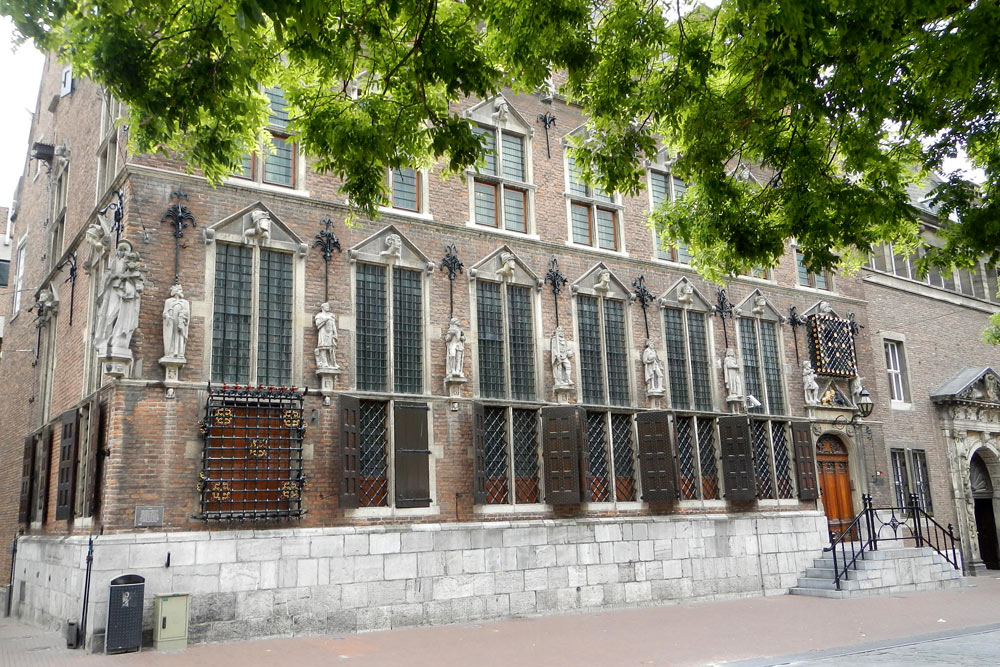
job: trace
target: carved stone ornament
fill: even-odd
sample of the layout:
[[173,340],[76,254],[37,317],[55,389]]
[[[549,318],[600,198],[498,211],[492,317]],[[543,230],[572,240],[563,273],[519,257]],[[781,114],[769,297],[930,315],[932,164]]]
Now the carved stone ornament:
[[331,311],[330,302],[324,302],[313,318],[314,325],[317,331],[317,346],[314,350],[316,366],[316,374],[320,377],[321,385],[320,390],[324,397],[323,405],[328,406],[332,404],[332,398],[335,388],[335,378],[341,371],[336,354],[339,341],[339,334],[336,324],[336,317]]
[[644,374],[646,386],[647,396],[662,396],[664,392],[664,371],[657,352],[652,340],[647,338],[641,357],[644,369]]
[[463,369],[464,365],[466,335],[462,329],[458,318],[451,318],[448,328],[445,335],[446,347],[446,373],[448,378],[465,378]]
[[264,243],[270,240],[272,220],[268,211],[264,210],[254,210],[247,214],[244,220],[245,226],[244,237],[244,241],[248,243]]
[[562,327],[556,327],[550,340],[550,359],[555,391],[558,397],[562,400],[565,396],[574,386],[572,378],[572,364],[571,359],[574,353],[569,343],[566,339]]
[[802,373],[804,392],[804,399],[807,406],[814,406],[818,405],[820,401],[819,396],[819,386],[816,380],[816,374],[809,360],[805,360],[802,364]]
[[727,350],[723,363],[725,384],[727,391],[727,402],[742,402],[744,398],[743,381],[739,361],[736,356],[734,349],[730,347]]
[[114,377],[122,377],[133,357],[130,348],[132,336],[138,325],[141,300],[145,279],[140,270],[140,257],[128,240],[122,239],[109,259],[97,300],[97,310],[98,316],[94,334],[94,346],[101,360],[106,361],[105,372]]
[[380,256],[386,261],[392,262],[392,261],[401,259],[402,245],[401,237],[397,234],[388,234],[384,240],[385,249],[380,252]]
[[165,369],[166,398],[175,398],[175,388],[179,381],[179,371],[186,363],[186,346],[189,335],[190,317],[190,302],[184,298],[182,286],[175,283],[171,288],[169,297],[165,300],[162,315],[164,354],[159,360],[160,365]]

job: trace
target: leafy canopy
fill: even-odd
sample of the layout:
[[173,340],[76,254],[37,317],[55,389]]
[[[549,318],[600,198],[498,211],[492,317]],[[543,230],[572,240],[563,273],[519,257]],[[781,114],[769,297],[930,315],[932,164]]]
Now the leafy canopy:
[[987,177],[980,187],[954,172],[935,193],[942,217],[953,220],[941,233],[943,247],[929,248],[920,265],[970,266],[983,255],[996,262],[1000,253],[1000,3],[940,0],[723,0],[716,8],[655,0],[343,0],[337,3],[306,0],[0,0],[0,12],[12,16],[21,33],[73,63],[77,73],[99,81],[130,107],[130,137],[137,151],[172,149],[215,183],[239,167],[241,156],[258,145],[269,110],[260,86],[281,85],[291,105],[291,128],[316,169],[337,175],[356,210],[373,217],[386,196],[385,169],[443,159],[452,171],[475,164],[484,148],[450,104],[466,96],[489,97],[507,85],[526,91],[542,86],[554,70],[568,75],[561,92],[590,116],[590,135],[577,149],[584,172],[610,190],[634,193],[643,186],[641,160],[655,158],[664,145],[676,159],[673,170],[691,186],[684,201],[664,204],[651,218],[664,239],[689,243],[700,272],[714,278],[777,262],[786,239],[794,237],[813,271],[847,261],[882,240],[916,247],[918,225],[905,188],[963,149]]

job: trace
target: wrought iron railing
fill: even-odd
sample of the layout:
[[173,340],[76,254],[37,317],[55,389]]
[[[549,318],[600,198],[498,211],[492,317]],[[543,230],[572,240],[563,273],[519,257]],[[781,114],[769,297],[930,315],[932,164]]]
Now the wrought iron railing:
[[867,554],[878,550],[880,543],[901,541],[904,546],[929,547],[942,556],[956,569],[961,569],[953,526],[943,527],[920,506],[917,494],[909,495],[910,504],[902,507],[873,507],[871,495],[865,494],[863,498],[863,509],[839,535],[831,534],[831,544],[823,550],[831,553],[833,558],[834,582],[837,590],[841,589],[841,580],[849,579],[849,573],[859,559],[864,560]]

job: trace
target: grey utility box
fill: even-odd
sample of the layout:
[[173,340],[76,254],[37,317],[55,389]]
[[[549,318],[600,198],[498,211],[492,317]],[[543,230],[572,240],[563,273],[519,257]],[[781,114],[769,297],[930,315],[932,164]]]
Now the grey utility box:
[[110,586],[105,639],[105,653],[110,654],[141,650],[144,594],[145,580],[141,575],[128,574],[117,577],[110,582]]
[[186,648],[188,636],[189,602],[191,597],[186,593],[173,593],[157,596],[154,600],[154,612],[153,645],[156,650],[178,650]]

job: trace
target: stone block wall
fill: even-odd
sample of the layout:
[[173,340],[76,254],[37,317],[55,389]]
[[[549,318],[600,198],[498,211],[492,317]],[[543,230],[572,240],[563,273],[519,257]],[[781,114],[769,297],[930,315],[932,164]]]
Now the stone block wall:
[[[190,640],[194,643],[276,635],[346,633],[623,606],[641,606],[669,601],[783,594],[822,550],[826,532],[826,516],[816,511],[786,512],[412,525],[109,535],[95,538],[88,639],[91,650],[102,650],[110,580],[127,572],[146,577],[144,623],[149,641],[154,596],[163,593],[191,593]],[[21,539],[16,568],[12,614],[35,623],[58,628],[80,616],[88,538],[32,536]]]

